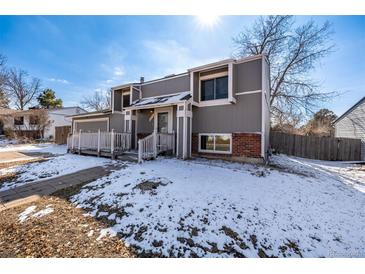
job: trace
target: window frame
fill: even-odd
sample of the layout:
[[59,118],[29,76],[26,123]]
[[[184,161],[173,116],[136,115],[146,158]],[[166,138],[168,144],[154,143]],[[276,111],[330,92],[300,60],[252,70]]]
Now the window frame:
[[[24,116],[18,116],[14,117],[14,126],[23,126],[24,124],[24,120],[25,120]],[[22,123],[20,124],[16,123],[17,118],[18,119],[22,119]]]
[[[204,104],[219,103],[225,103],[229,101],[230,95],[230,87],[229,80],[230,82],[229,75],[228,70],[226,71],[202,76],[201,77],[199,73],[199,103]],[[221,78],[223,77],[227,77],[227,98],[214,99],[210,100],[201,100],[202,90],[202,81],[215,79],[217,78]],[[214,80],[214,82],[214,97],[215,95],[215,90],[216,84]]]
[[[131,95],[130,91],[124,91],[123,93],[122,91],[121,98],[121,110],[123,111],[128,107],[131,105],[130,97]],[[124,106],[124,96],[128,96],[127,95],[129,96],[129,106],[125,107]]]
[[[232,154],[232,134],[230,133],[199,133],[198,148],[198,152],[207,153],[226,154]],[[224,151],[216,150],[216,136],[229,136],[230,144],[230,146],[229,151]],[[213,136],[213,150],[201,149],[201,137],[204,136]]]

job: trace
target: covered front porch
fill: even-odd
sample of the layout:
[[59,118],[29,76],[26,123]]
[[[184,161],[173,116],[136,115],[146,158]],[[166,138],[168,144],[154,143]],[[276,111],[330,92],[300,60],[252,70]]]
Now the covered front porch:
[[155,158],[159,154],[166,154],[173,155],[179,158],[185,159],[191,157],[191,120],[192,116],[191,105],[190,92],[183,92],[177,94],[165,96],[152,97],[140,99],[134,102],[130,107],[126,108],[124,118],[125,132],[130,132],[132,140],[132,148],[138,149],[139,162],[148,159]]

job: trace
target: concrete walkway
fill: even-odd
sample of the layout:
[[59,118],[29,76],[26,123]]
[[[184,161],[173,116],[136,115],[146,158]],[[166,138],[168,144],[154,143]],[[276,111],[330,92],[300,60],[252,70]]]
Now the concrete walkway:
[[80,184],[94,181],[100,178],[109,174],[114,170],[118,169],[121,167],[113,166],[109,166],[103,167],[100,166],[86,169],[73,173],[49,179],[34,182],[11,189],[0,192],[0,211],[9,208],[35,200],[43,196],[49,195],[59,190],[63,189]]

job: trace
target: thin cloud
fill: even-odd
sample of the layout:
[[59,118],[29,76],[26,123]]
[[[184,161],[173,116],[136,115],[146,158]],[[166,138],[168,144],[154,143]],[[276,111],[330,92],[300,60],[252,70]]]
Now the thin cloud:
[[70,82],[68,80],[64,79],[52,78],[48,78],[47,81],[51,82],[55,82],[63,84],[70,84]]

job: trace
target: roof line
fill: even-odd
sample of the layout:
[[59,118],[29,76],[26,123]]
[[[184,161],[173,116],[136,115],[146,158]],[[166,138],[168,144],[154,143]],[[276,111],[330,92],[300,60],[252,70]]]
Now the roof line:
[[365,101],[365,96],[362,98],[356,103],[340,116],[333,122],[336,123],[346,116],[348,114],[354,109],[358,106],[364,101]]
[[186,75],[189,75],[190,72],[206,68],[208,67],[221,66],[225,65],[229,63],[235,63],[239,64],[240,63],[252,61],[261,58],[265,55],[261,54],[257,54],[257,55],[248,56],[238,59],[231,58],[225,59],[195,67],[191,68],[188,68],[186,72],[182,72],[177,74],[173,74],[166,76],[158,78],[143,82],[144,83],[138,82],[132,82],[119,85],[112,87],[113,91],[114,90],[125,88],[129,86],[150,84],[155,82],[169,80],[175,78],[182,77]]

